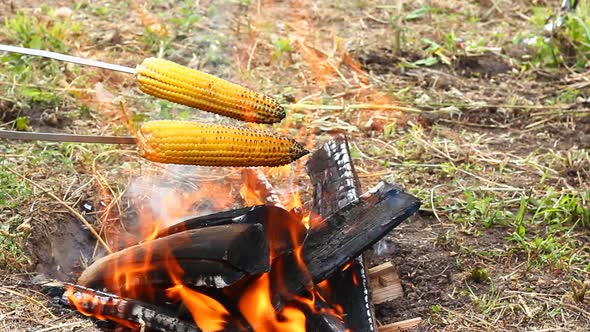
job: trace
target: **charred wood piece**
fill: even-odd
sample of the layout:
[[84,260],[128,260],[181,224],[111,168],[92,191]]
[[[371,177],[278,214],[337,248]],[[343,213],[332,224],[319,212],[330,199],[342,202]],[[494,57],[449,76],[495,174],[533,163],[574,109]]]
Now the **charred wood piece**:
[[132,282],[139,286],[144,285],[164,289],[175,286],[168,272],[170,262],[175,261],[184,272],[181,277],[184,284],[192,287],[205,286],[221,288],[232,284],[247,275],[268,272],[270,268],[270,253],[263,227],[258,224],[239,224],[235,225],[222,225],[196,229],[174,234],[130,247],[97,260],[83,272],[78,281],[80,285],[96,289],[106,288],[110,291],[123,294],[130,281],[121,276],[117,280],[115,271],[127,268],[146,269],[134,275]]
[[340,306],[345,314],[343,317],[347,328],[355,332],[365,332],[376,331],[376,323],[373,308],[370,299],[369,280],[367,270],[362,256],[358,256],[345,270],[333,274],[328,280],[330,287],[333,291],[328,294],[324,294],[327,302]]
[[353,258],[358,256],[390,231],[416,212],[420,205],[420,201],[415,197],[402,191],[400,187],[385,183],[381,183],[359,198],[359,199],[326,218],[323,226],[314,228],[309,233],[303,247],[303,258],[315,282],[323,281],[337,269],[341,268]]
[[[355,171],[346,137],[341,135],[326,143],[313,153],[305,166],[314,188],[314,211],[322,216],[327,216],[337,212],[340,208],[357,200],[360,192],[360,183]],[[374,317],[374,310],[369,299],[370,295],[368,274],[362,254],[356,258],[345,271],[337,272],[327,279],[331,289],[338,290],[324,295],[328,302],[340,306],[345,314],[343,318],[347,327],[354,331],[376,331],[376,325]]]
[[[349,262],[418,210],[420,202],[417,198],[402,191],[399,187],[381,182],[379,185],[352,203],[326,218],[321,227],[316,227],[311,229],[304,243],[302,251],[302,258],[307,268],[307,273],[301,270],[293,254],[285,255],[284,260],[278,267],[274,262],[270,272],[285,276],[289,276],[284,282],[280,296],[284,299],[290,299],[290,294],[298,294],[311,287],[313,283],[319,283],[340,270]],[[281,299],[274,298],[275,305],[281,306]]]
[[350,155],[347,141],[345,136],[337,136],[336,138],[326,143],[313,153],[306,165],[306,169],[314,188],[313,197],[313,207],[315,212],[320,215],[326,217],[336,212],[340,209],[357,200],[360,192],[360,186]]
[[294,238],[297,245],[302,244],[308,232],[302,222],[302,216],[294,211],[288,211],[280,207],[265,205],[259,205],[251,207],[239,209],[202,216],[190,217],[185,218],[179,221],[172,226],[163,230],[158,233],[157,237],[164,237],[184,231],[214,226],[224,225],[243,224],[262,225],[268,242],[270,246],[271,256],[276,257],[293,251],[293,244]]
[[[334,313],[329,304],[325,303],[322,298],[316,297],[315,300],[315,307],[313,312],[308,308],[300,308],[305,314],[307,318],[306,323],[306,332],[349,332],[351,331],[345,323]],[[365,332],[360,330],[351,330],[355,332]]]
[[143,326],[145,330],[154,331],[177,332],[202,332],[199,328],[191,322],[188,322],[177,317],[173,313],[162,308],[158,307],[132,299],[122,298],[116,295],[104,292],[94,290],[78,285],[56,282],[47,283],[42,286],[47,294],[57,299],[59,304],[76,309],[86,315],[92,314],[92,316],[103,319],[107,319],[128,327],[137,329]]
[[225,211],[206,215],[192,216],[184,217],[173,222],[171,227],[160,230],[155,238],[159,238],[189,230],[215,226],[227,225],[243,223],[242,220],[248,215],[261,213],[257,211],[265,208],[262,206],[253,206]]

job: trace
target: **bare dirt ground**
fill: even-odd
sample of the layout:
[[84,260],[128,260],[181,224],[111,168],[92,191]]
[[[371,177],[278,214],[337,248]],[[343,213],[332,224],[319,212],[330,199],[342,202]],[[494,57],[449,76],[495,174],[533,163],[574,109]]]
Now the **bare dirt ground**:
[[[159,56],[242,84],[276,97],[289,110],[287,119],[273,128],[315,147],[336,133],[347,133],[363,188],[368,189],[382,180],[397,182],[424,201],[419,214],[393,231],[370,257],[373,265],[392,259],[400,271],[405,297],[375,307],[380,324],[418,317],[424,318],[419,331],[587,331],[590,324],[590,297],[586,292],[590,279],[590,86],[588,65],[577,66],[574,46],[566,43],[543,53],[521,40],[541,34],[550,12],[557,12],[558,1],[315,1],[60,1],[44,2],[31,0],[0,2],[0,15],[7,21],[0,29],[0,43],[48,49],[133,67],[149,56]],[[0,139],[0,331],[100,331],[95,323],[70,311],[57,308],[32,283],[40,272],[51,277],[71,281],[102,248],[66,206],[80,213],[108,241],[116,241],[110,230],[118,222],[129,180],[155,167],[138,158],[132,147],[9,141]],[[0,54],[0,122],[2,130],[23,126],[32,131],[128,135],[134,126],[148,119],[189,119],[199,121],[232,122],[146,96],[137,89],[133,76],[37,59]],[[298,179],[304,159],[285,174],[269,172],[277,185],[309,198],[310,188],[305,178]],[[549,64],[556,51],[560,56],[559,66]],[[233,177],[232,170],[221,173],[221,177]],[[239,205],[239,192],[230,193]],[[195,171],[198,179],[212,179]]]

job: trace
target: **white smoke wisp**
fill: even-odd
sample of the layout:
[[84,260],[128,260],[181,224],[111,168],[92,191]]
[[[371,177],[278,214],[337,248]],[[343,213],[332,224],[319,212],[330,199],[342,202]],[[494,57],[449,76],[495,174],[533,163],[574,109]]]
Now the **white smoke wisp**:
[[161,165],[130,179],[126,192],[125,197],[136,210],[140,222],[157,221],[160,227],[168,227],[179,221],[182,217],[201,215],[217,212],[224,210],[227,204],[236,200],[234,192],[239,192],[240,183],[234,180],[235,176],[230,176],[236,170],[220,169],[213,169],[202,167],[194,167],[178,165]]
[[383,238],[377,242],[373,245],[373,250],[376,255],[380,257],[382,256],[389,255],[393,252],[393,249],[389,242],[387,238]]

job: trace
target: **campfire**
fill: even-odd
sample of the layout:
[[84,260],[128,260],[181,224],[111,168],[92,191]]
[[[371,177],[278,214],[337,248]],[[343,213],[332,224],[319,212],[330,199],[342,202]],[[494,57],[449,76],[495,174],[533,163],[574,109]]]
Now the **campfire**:
[[[115,235],[107,242],[86,223],[105,251],[81,272],[76,282],[46,285],[62,304],[73,307],[82,314],[135,330],[174,331],[373,331],[375,327],[366,268],[361,254],[417,210],[421,202],[395,185],[381,183],[362,195],[345,137],[340,136],[320,147],[309,157],[306,167],[313,189],[313,206],[303,205],[298,188],[277,194],[266,174],[261,168],[242,168],[242,186],[239,191],[245,207],[220,210],[210,213],[192,207],[201,201],[232,202],[224,192],[223,184],[208,190],[171,190],[168,196],[157,183],[149,190],[136,189],[134,221],[140,226],[132,232],[123,225],[100,230]],[[151,121],[141,125],[134,137],[100,137],[70,134],[28,133],[1,130],[0,137],[15,139],[136,144],[141,158],[155,162],[180,165],[252,167],[269,166],[297,177],[302,176],[302,170],[292,166],[293,162],[308,154],[308,150],[294,139],[269,131],[258,129],[181,121]],[[0,50],[45,57],[134,74],[141,91],[159,98],[248,122],[261,123],[279,123],[286,115],[284,108],[272,98],[213,76],[161,59],[147,58],[136,69],[49,52],[0,44]],[[107,217],[111,208],[103,212]]]
[[162,214],[144,205],[136,210],[142,235],[96,260],[83,271],[76,283],[51,283],[46,285],[52,295],[63,305],[72,307],[83,314],[135,330],[164,331],[371,331],[376,328],[369,296],[369,282],[361,254],[416,211],[421,203],[395,185],[382,183],[360,196],[359,184],[349,153],[346,139],[339,135],[312,153],[305,167],[313,186],[313,206],[308,208],[303,205],[298,193],[277,193],[261,169],[247,168],[242,170],[243,185],[240,191],[247,206],[208,214],[191,215],[184,204],[199,198],[194,196],[185,202],[179,197],[165,197],[161,199],[178,215]]

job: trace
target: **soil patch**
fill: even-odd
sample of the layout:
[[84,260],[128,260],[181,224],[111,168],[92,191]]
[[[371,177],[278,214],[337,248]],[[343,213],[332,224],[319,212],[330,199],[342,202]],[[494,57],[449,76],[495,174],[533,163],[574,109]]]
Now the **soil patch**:
[[40,222],[34,227],[28,240],[27,246],[29,253],[34,261],[38,272],[43,274],[48,277],[62,281],[75,282],[80,274],[91,260],[95,246],[95,240],[89,231],[80,225],[80,221],[74,218],[64,214],[59,219],[45,222]]
[[376,255],[374,251],[368,257],[370,267],[388,260],[394,262],[400,275],[401,282],[404,290],[404,297],[376,305],[375,309],[377,318],[381,323],[385,324],[417,317],[426,317],[433,305],[439,304],[449,307],[460,307],[470,299],[456,294],[451,298],[450,294],[464,281],[463,272],[457,265],[457,252],[453,251],[451,247],[442,245],[435,245],[431,237],[445,232],[442,226],[431,216],[423,214],[409,222],[404,224],[396,229],[385,238],[390,254],[385,257]]
[[465,76],[478,76],[489,77],[508,72],[511,68],[510,64],[499,55],[492,53],[484,53],[484,54],[473,56],[460,56],[455,65],[455,70]]
[[70,125],[74,122],[63,112],[61,112],[53,105],[42,103],[38,103],[30,102],[30,107],[24,108],[17,107],[12,102],[4,101],[0,103],[0,121],[5,122],[10,122],[15,120],[20,117],[27,118],[28,120],[28,125],[37,131],[50,132],[59,131],[65,127]]

